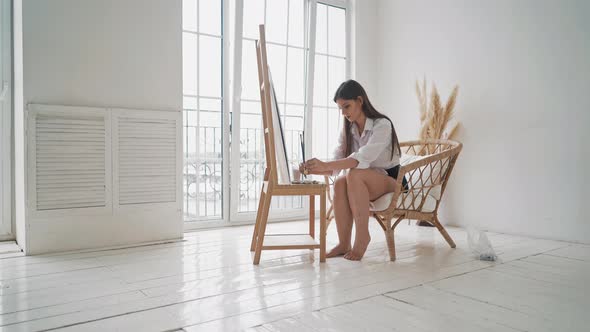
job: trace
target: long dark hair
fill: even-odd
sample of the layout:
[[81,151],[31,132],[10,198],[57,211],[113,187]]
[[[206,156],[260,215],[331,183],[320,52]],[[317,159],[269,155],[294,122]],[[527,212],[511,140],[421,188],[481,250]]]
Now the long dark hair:
[[[385,115],[377,111],[370,101],[363,87],[355,80],[347,80],[340,85],[334,96],[334,103],[338,99],[351,100],[355,100],[360,96],[362,99],[362,110],[367,118],[375,119],[379,119],[383,118],[388,120],[390,122],[392,133],[392,146],[391,159],[393,159],[394,153],[396,150],[401,156],[401,150],[395,129],[391,120]],[[346,136],[346,154],[347,156],[351,154],[352,139],[350,122],[345,118],[343,125]]]

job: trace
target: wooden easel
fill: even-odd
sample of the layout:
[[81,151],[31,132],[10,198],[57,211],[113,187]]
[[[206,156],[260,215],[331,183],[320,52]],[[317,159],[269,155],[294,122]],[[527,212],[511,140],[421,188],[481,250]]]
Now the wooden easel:
[[[258,68],[264,135],[266,165],[257,214],[250,250],[255,252],[252,264],[259,264],[262,250],[303,249],[320,249],[320,262],[325,262],[326,250],[326,184],[278,184],[274,134],[271,99],[272,87],[270,86],[264,25],[259,25],[260,39],[256,41]],[[309,196],[309,234],[265,234],[272,196]],[[320,196],[320,238],[319,243],[315,240],[315,195]]]

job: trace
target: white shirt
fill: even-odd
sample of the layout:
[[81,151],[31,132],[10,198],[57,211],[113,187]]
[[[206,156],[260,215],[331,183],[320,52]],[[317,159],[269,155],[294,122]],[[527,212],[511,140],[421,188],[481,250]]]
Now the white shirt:
[[[392,131],[390,122],[386,118],[375,119],[367,118],[364,129],[361,135],[355,122],[351,126],[352,141],[351,154],[347,157],[355,159],[359,162],[356,169],[374,169],[384,174],[388,174],[385,170],[399,165],[400,157],[397,149],[391,158],[392,144]],[[334,159],[341,159],[346,158],[346,135],[343,129],[340,134],[337,147],[334,152]],[[333,175],[337,175],[340,171],[333,171]]]

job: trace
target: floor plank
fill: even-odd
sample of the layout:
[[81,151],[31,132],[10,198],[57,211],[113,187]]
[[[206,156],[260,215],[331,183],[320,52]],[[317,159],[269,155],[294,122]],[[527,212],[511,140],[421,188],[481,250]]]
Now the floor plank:
[[[376,223],[371,223],[372,241],[362,262],[351,262],[341,258],[330,259],[324,264],[319,263],[317,250],[264,251],[259,267],[252,265],[252,255],[249,251],[252,226],[226,228],[186,233],[183,241],[99,251],[84,251],[27,257],[0,258],[0,331],[41,331],[45,330],[82,331],[134,330],[149,331],[300,331],[304,330],[339,331],[437,331],[443,326],[460,331],[547,331],[565,327],[573,331],[582,330],[584,319],[582,311],[590,302],[583,295],[589,291],[584,281],[590,279],[590,246],[489,232],[488,236],[500,259],[496,262],[477,261],[468,248],[466,233],[461,229],[449,227],[448,231],[458,245],[452,250],[436,229],[403,224],[396,230],[397,262],[390,262],[383,233]],[[269,233],[300,233],[308,228],[306,222],[269,223]],[[328,234],[328,247],[337,244],[335,228],[331,227]]]

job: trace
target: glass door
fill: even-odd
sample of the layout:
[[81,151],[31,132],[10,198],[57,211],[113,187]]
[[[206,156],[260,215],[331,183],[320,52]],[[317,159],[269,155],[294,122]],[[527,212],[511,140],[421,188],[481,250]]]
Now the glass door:
[[337,145],[337,139],[343,125],[343,117],[333,99],[334,94],[339,85],[349,77],[347,66],[346,9],[323,3],[317,3],[314,67],[314,82],[312,127],[313,133],[313,140],[322,144],[312,144],[312,156],[322,159],[333,159],[333,152]]
[[224,61],[227,51],[224,46],[224,34],[223,24],[224,0],[183,0],[183,141],[184,150],[183,179],[183,208],[185,221],[192,224],[219,223],[223,221],[225,200],[224,193],[225,163],[224,159],[226,137],[230,137],[224,127]]
[[[259,24],[265,24],[268,61],[280,109],[288,160],[293,167],[301,160],[299,144],[299,135],[304,127],[304,119],[307,58],[306,24],[307,0],[243,0],[243,8],[237,8],[237,15],[242,14],[243,22],[236,24],[236,35],[241,37],[237,44],[242,44],[235,53],[237,61],[233,64],[239,73],[234,90],[242,92],[235,96],[233,115],[233,143],[232,185],[232,212],[232,221],[254,221],[265,168],[265,158],[264,145],[255,40],[259,39]],[[274,197],[271,205],[270,218],[280,213],[281,219],[302,218],[305,214],[303,197],[296,196]]]

